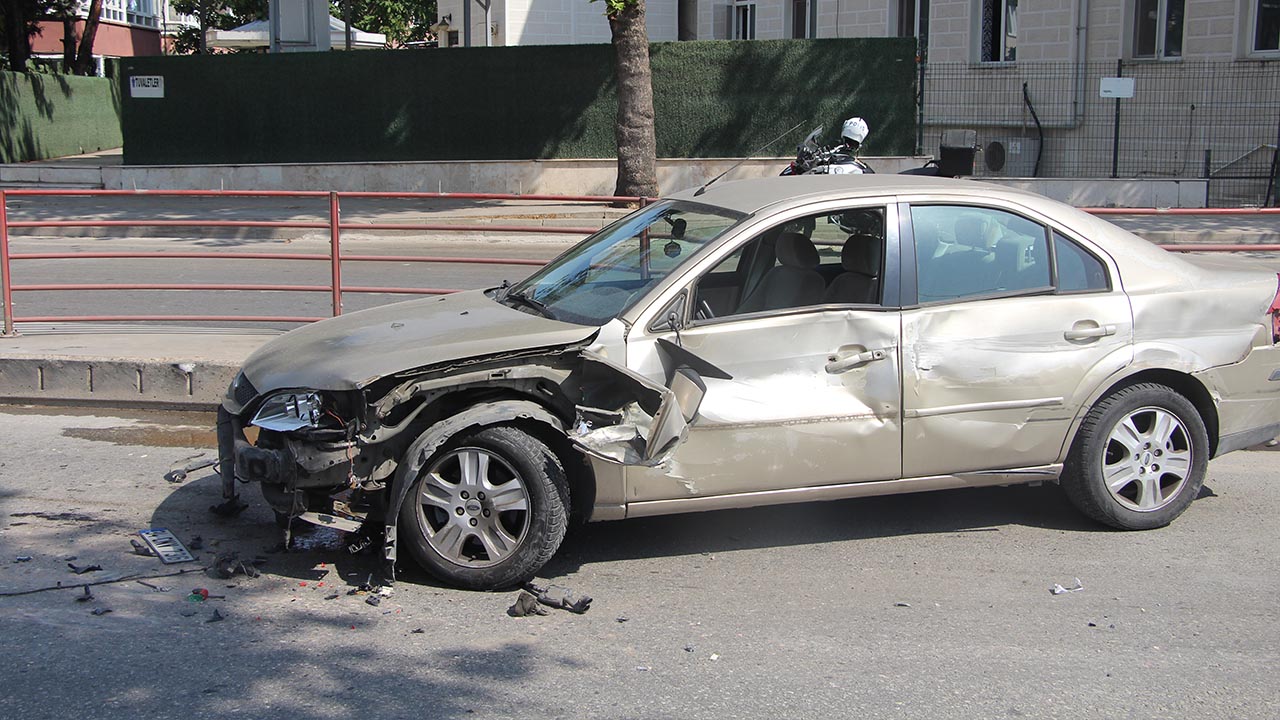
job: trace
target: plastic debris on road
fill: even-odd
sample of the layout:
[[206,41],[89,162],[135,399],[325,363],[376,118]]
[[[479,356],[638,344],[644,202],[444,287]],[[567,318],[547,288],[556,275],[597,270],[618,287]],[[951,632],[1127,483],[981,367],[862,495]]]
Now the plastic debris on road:
[[1059,595],[1081,591],[1084,589],[1082,584],[1079,578],[1074,578],[1074,585],[1071,587],[1064,587],[1063,585],[1056,583],[1050,588],[1050,593],[1053,595]]

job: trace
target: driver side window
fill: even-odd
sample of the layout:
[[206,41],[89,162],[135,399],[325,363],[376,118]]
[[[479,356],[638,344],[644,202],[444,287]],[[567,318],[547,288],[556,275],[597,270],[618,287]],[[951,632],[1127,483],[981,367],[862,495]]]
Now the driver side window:
[[698,280],[695,290],[694,315],[700,320],[832,304],[880,305],[885,241],[885,211],[883,207],[864,207],[833,213],[811,215],[770,228],[744,244]]

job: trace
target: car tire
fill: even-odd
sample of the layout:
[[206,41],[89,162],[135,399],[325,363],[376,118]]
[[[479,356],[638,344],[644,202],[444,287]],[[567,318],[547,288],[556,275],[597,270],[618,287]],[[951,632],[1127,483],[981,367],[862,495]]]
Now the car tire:
[[400,512],[400,524],[406,529],[402,541],[416,561],[438,579],[463,589],[498,590],[529,580],[553,556],[564,538],[570,504],[567,480],[561,461],[544,443],[516,427],[493,426],[451,441],[425,462],[411,467],[410,489]]
[[1141,382],[1118,390],[1094,405],[1085,417],[1069,453],[1061,484],[1071,502],[1086,516],[1117,529],[1140,530],[1164,527],[1184,512],[1200,491],[1207,469],[1209,450],[1207,431],[1198,410],[1189,400],[1165,385]]

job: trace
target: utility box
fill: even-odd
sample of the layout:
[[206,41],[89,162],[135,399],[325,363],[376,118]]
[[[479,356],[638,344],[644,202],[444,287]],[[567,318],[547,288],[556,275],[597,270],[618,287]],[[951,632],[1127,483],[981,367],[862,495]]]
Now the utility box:
[[941,135],[939,151],[939,171],[941,175],[949,177],[971,176],[974,172],[974,165],[977,148],[977,132],[973,130],[953,130],[945,130]]

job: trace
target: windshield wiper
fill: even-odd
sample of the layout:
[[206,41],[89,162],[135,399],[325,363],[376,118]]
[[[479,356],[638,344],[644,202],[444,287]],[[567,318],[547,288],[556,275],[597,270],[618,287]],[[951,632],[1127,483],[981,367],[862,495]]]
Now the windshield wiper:
[[546,304],[529,296],[523,291],[508,291],[503,298],[504,301],[511,300],[515,300],[535,310],[544,317],[555,319],[553,315]]

